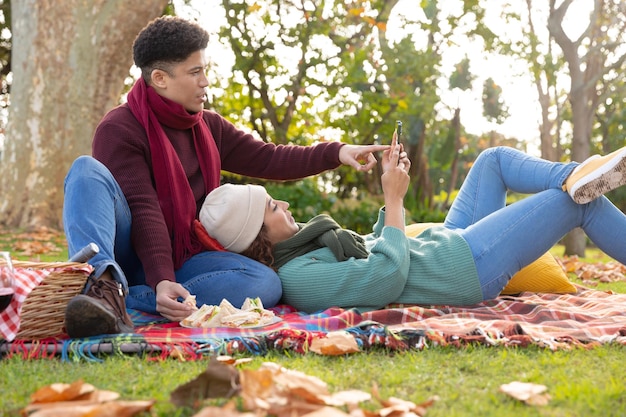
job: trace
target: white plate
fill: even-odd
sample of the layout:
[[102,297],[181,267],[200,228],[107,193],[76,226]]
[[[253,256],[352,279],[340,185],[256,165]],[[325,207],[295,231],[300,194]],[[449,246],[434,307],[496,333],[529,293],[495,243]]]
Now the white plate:
[[[249,329],[260,328],[275,324],[282,321],[283,320],[279,317],[275,316],[270,321],[264,324],[256,324],[236,326],[215,326],[205,327],[206,328],[216,328],[220,327],[227,328],[242,328]],[[203,327],[197,326],[192,326],[186,325],[181,322],[179,323],[181,327],[190,328],[203,328]]]

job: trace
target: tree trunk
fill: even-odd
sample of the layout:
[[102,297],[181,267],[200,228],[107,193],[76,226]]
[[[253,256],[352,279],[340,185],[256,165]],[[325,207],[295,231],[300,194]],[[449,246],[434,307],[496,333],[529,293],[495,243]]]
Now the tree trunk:
[[[590,135],[592,128],[586,91],[583,84],[583,80],[576,76],[578,73],[574,72],[572,79],[572,86],[570,103],[572,107],[573,132],[571,160],[581,162],[588,158],[590,154]],[[585,234],[582,229],[575,229],[564,237],[565,255],[576,255],[584,258],[586,251],[586,239]]]
[[[432,208],[433,196],[433,188],[428,169],[429,165],[427,156],[424,153],[424,146],[426,135],[423,124],[417,123],[410,126],[410,134],[411,138],[408,143],[408,155],[411,161],[410,174],[411,178],[415,178],[411,185],[413,192],[413,198],[422,206],[428,208]],[[405,142],[405,148],[407,145]]]
[[80,0],[12,0],[12,60],[13,78],[9,115],[4,148],[0,162],[0,192],[3,197],[0,203],[1,223],[6,227],[30,229],[43,226],[58,228],[62,227],[63,181],[70,164],[78,155],[91,153],[91,141],[95,127],[106,111],[118,103],[132,60],[131,46],[136,35],[151,19],[161,15],[168,1],[160,0],[129,2],[122,0],[94,0],[87,2]]
[[[601,82],[603,75],[621,67],[626,56],[615,47],[620,43],[609,41],[605,34],[609,31],[604,25],[616,24],[609,17],[614,13],[611,8],[613,2],[596,1],[587,28],[582,36],[573,41],[568,37],[563,28],[563,21],[569,7],[574,0],[565,0],[556,8],[556,0],[550,0],[550,15],[548,21],[548,29],[562,50],[570,72],[571,85],[569,100],[572,111],[572,150],[571,157],[572,161],[583,161],[590,156],[590,142],[593,124],[593,116],[599,102],[603,86]],[[585,256],[585,237],[582,231],[575,231],[567,235],[565,242],[565,255]],[[615,63],[611,66],[604,66],[610,55]],[[592,47],[584,48],[585,52],[581,56],[581,46],[589,43]]]
[[454,130],[454,140],[453,159],[451,163],[449,184],[444,204],[444,207],[448,207],[449,200],[456,187],[457,180],[458,176],[458,172],[459,152],[461,145],[461,132],[460,113],[461,109],[457,107],[455,110],[451,128]]

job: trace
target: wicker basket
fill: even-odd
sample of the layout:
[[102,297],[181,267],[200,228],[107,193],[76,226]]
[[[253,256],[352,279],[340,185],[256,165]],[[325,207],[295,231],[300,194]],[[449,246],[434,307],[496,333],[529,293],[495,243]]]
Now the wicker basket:
[[64,336],[64,318],[66,306],[70,299],[81,292],[84,287],[92,267],[84,263],[68,262],[54,262],[44,263],[17,261],[13,261],[14,268],[51,269],[50,273],[27,297],[22,307],[20,318],[20,328],[15,339],[26,340],[44,339],[46,338]]

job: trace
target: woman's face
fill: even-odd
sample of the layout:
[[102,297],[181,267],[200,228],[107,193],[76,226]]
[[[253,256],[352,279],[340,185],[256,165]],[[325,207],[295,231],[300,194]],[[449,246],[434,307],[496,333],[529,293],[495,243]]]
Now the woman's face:
[[267,195],[266,200],[264,220],[264,224],[266,228],[269,240],[274,244],[285,240],[293,236],[299,229],[293,217],[288,209],[289,203],[282,201],[272,199],[271,196]]

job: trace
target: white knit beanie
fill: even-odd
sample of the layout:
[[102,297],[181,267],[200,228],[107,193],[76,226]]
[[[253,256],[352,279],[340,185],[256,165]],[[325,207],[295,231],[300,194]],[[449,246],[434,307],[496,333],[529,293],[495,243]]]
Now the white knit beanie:
[[226,249],[232,252],[240,253],[247,249],[258,235],[262,226],[264,218],[267,192],[264,187],[257,185],[244,185],[224,184],[208,193],[199,214],[199,219],[206,231]]

